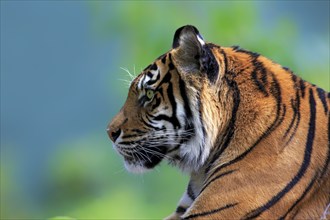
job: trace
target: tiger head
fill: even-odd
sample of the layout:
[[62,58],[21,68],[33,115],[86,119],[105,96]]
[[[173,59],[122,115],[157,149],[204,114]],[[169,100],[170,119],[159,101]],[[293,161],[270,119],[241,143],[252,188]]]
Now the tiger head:
[[127,99],[123,107],[108,126],[107,131],[110,138],[114,144],[115,149],[123,156],[126,168],[133,172],[141,172],[153,168],[164,159],[171,164],[177,165],[186,172],[196,171],[204,164],[210,153],[211,147],[216,138],[220,122],[215,119],[210,120],[214,114],[220,114],[215,112],[221,106],[216,106],[218,102],[214,87],[219,77],[219,65],[212,51],[214,45],[206,44],[196,28],[188,25],[180,28],[175,32],[173,44],[173,48],[167,53],[161,56],[139,74],[131,83]]

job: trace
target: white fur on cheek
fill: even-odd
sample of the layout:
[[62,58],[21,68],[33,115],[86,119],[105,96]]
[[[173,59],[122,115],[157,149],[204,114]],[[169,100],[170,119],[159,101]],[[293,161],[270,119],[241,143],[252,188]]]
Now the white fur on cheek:
[[[193,121],[195,132],[195,136],[180,148],[180,156],[186,160],[183,163],[182,169],[187,172],[198,171],[201,166],[203,166],[209,155],[211,146],[211,143],[208,136],[204,136],[203,128],[201,119],[198,113],[199,109],[197,97],[193,95],[190,99],[190,107],[192,111],[198,114],[193,114]],[[193,88],[189,88],[191,93],[189,94],[197,94],[198,92]]]

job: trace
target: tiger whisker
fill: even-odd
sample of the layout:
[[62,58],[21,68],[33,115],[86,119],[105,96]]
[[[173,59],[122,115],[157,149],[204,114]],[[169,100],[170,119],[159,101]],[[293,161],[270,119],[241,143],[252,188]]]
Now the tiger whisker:
[[155,151],[149,148],[143,148],[142,150],[146,152],[154,154],[154,155],[163,157],[170,160],[173,159],[174,159],[174,158],[168,155]]
[[135,69],[134,72],[134,75],[129,71],[128,68],[119,67],[121,68],[119,69],[121,69],[127,73],[128,73],[129,76],[132,80],[136,77],[134,76],[135,75]]
[[126,86],[130,87],[128,86],[130,86],[132,81],[131,81],[124,79],[117,79],[124,82],[125,82]]

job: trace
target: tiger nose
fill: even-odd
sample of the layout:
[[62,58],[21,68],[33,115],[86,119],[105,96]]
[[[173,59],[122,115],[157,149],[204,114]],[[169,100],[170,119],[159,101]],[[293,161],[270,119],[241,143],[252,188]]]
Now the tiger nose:
[[121,133],[121,129],[116,129],[108,128],[107,131],[108,135],[113,142],[115,142],[120,135]]

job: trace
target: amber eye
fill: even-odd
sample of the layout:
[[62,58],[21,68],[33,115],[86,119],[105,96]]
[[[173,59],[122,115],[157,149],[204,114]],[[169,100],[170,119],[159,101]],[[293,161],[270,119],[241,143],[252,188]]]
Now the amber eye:
[[150,89],[149,89],[147,90],[146,91],[146,96],[150,101],[154,96],[154,91]]

